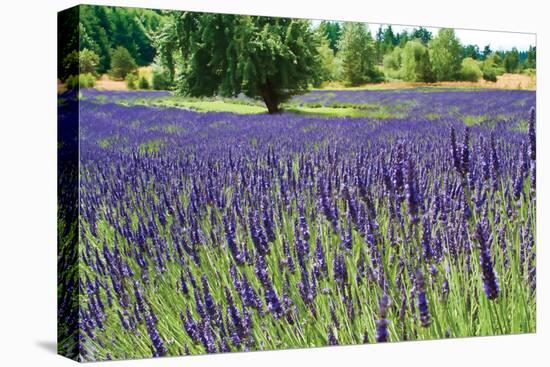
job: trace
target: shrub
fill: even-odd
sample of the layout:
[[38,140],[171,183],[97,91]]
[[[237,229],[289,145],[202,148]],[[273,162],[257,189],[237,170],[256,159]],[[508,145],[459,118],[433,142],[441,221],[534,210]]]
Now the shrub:
[[468,57],[468,58],[463,59],[461,64],[460,75],[461,79],[466,81],[477,82],[481,78],[482,74],[481,70],[477,62],[473,59]]
[[487,67],[483,69],[483,79],[487,81],[496,82],[497,80],[497,76],[494,68],[492,67]]
[[138,85],[139,89],[150,89],[150,85],[146,77],[142,76],[139,78],[139,82]]
[[403,49],[402,54],[402,58],[400,74],[403,79],[407,81],[432,82],[435,81],[433,70],[429,55],[428,49],[418,40],[408,41]]
[[157,90],[166,90],[170,89],[170,85],[171,86],[169,73],[164,69],[164,68],[156,66],[158,67],[153,67],[152,74],[152,89]]
[[128,75],[127,73],[125,80],[127,88],[131,90],[136,90],[137,88],[138,76],[134,73],[129,73]]
[[96,70],[100,60],[98,55],[94,51],[86,49],[82,49],[79,54],[79,64],[80,70],[78,71],[82,74],[91,74],[96,75]]
[[400,78],[400,70],[402,59],[402,49],[399,47],[395,47],[391,53],[384,55],[383,59],[383,63],[384,71],[386,75],[392,78]]
[[112,53],[111,58],[111,68],[110,73],[112,77],[119,79],[124,79],[129,74],[134,72],[137,67],[135,61],[127,49],[119,45]]
[[79,87],[79,79],[77,75],[71,75],[66,78],[65,82],[67,89],[74,89]]
[[85,74],[72,75],[67,78],[65,82],[68,89],[81,88],[91,88],[95,86],[96,78],[92,73],[83,73]]
[[71,81],[73,81],[72,79],[76,78],[76,82],[79,79],[75,77],[79,73],[79,53],[75,50],[66,55],[61,62],[62,66],[60,72],[59,78],[65,81],[66,84],[69,85],[69,79],[72,78]]
[[96,78],[93,73],[84,73],[79,75],[79,79],[80,87],[83,88],[91,88],[95,86]]

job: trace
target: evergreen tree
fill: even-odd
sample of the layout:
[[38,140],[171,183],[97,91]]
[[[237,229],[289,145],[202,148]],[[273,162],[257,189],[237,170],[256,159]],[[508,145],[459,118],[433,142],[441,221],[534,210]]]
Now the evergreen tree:
[[367,27],[364,23],[357,23],[349,22],[344,25],[341,41],[339,46],[340,50],[340,56],[342,60],[342,70],[344,81],[350,85],[356,85],[373,80],[375,76],[374,63],[375,58],[373,41],[370,33]]
[[513,73],[517,72],[520,65],[519,56],[518,50],[514,47],[513,49],[505,54],[503,62],[505,70],[508,73]]
[[486,45],[483,50],[482,55],[482,59],[485,60],[492,54],[492,49],[491,51],[490,45]]
[[339,22],[332,22],[322,20],[319,26],[320,33],[321,31],[329,41],[329,47],[332,49],[334,53],[338,53],[338,44],[341,37],[341,27]]
[[124,79],[128,74],[132,73],[136,70],[137,66],[134,59],[126,48],[122,46],[118,46],[113,52],[111,58],[111,68],[110,72],[113,77],[119,79]]
[[413,39],[418,39],[425,46],[427,46],[429,42],[432,38],[432,33],[425,28],[423,27],[418,27],[420,28],[415,28],[411,33],[410,38]]
[[528,51],[527,53],[527,57],[525,62],[524,65],[525,68],[536,68],[536,47],[530,46]]

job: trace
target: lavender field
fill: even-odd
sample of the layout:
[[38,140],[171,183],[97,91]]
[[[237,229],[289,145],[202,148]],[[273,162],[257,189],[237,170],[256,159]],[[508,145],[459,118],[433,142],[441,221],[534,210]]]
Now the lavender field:
[[[60,217],[61,263],[80,262],[66,273],[78,273],[79,282],[61,276],[59,314],[68,315],[64,332],[78,331],[78,338],[70,337],[60,347],[77,352],[81,360],[118,359],[404,341],[535,332],[536,288],[535,92],[515,90],[441,90],[332,91],[320,90],[292,98],[282,114],[203,112],[146,103],[170,97],[165,92],[105,92],[84,89],[76,111],[70,97],[61,95],[60,115],[80,113],[79,146],[69,139],[60,147],[61,157],[79,155],[79,165],[61,172],[67,183],[78,183],[79,197],[72,190],[59,197],[60,212],[78,202],[78,225]],[[360,117],[316,114],[314,109],[359,111]],[[71,254],[71,249],[78,240],[78,254]]]

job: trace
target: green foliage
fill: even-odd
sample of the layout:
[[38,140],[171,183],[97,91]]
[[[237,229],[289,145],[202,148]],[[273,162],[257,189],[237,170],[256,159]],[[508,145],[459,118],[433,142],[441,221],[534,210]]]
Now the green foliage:
[[92,73],[83,73],[85,74],[72,75],[67,78],[65,82],[68,89],[83,88],[91,88],[95,86],[96,78]]
[[536,47],[530,46],[528,51],[527,52],[527,57],[524,63],[523,67],[526,69],[535,69],[536,67]]
[[432,33],[425,28],[424,27],[414,28],[410,35],[410,37],[412,40],[416,39],[420,41],[424,46],[427,46],[429,42],[432,38]]
[[99,64],[99,56],[93,51],[85,48],[80,51],[79,56],[79,61],[80,73],[88,73],[96,75],[97,71],[97,68]]
[[396,47],[389,53],[384,56],[383,61],[383,65],[386,75],[392,78],[400,78],[400,72],[402,60],[402,55],[403,51],[400,47]]
[[139,80],[138,87],[140,89],[150,89],[150,84],[146,77],[145,76],[141,76],[140,78],[139,76]]
[[136,61],[137,65],[148,65],[152,63],[156,52],[150,36],[157,32],[164,22],[164,17],[158,12],[146,9],[113,7],[103,6],[79,5],[80,14],[79,34],[80,49],[88,49],[96,53],[100,59],[96,70],[100,73],[108,71],[111,65],[111,50],[119,46],[125,47]]
[[328,41],[330,47],[334,53],[337,53],[339,49],[338,46],[341,36],[342,32],[340,24],[338,22],[322,21],[321,22],[318,29],[321,34],[323,34]]
[[504,57],[503,64],[504,68],[507,73],[514,73],[518,71],[520,65],[518,49],[514,48],[510,51],[506,53]]
[[170,59],[170,52],[177,50],[182,57],[182,64],[178,80],[178,89],[180,93],[192,96],[210,96],[218,94],[222,96],[232,96],[242,93],[250,97],[261,97],[271,113],[278,112],[280,104],[296,94],[304,92],[310,84],[317,82],[320,65],[317,49],[318,41],[312,30],[309,21],[295,19],[183,12],[173,12],[176,26],[164,30],[158,37],[158,42],[162,45],[159,49],[169,53],[164,59]]
[[335,60],[334,52],[330,46],[329,42],[324,36],[320,36],[320,44],[317,48],[320,63],[319,82],[326,81],[331,81],[336,79],[340,73],[339,72],[339,64],[338,60]]
[[482,72],[483,79],[487,81],[495,82],[497,81],[497,77],[495,69],[492,67],[486,67],[488,68],[484,68]]
[[343,32],[339,47],[340,49],[339,53],[342,60],[342,75],[345,82],[349,85],[358,85],[370,81],[374,81],[378,76],[374,67],[374,62],[375,58],[373,41],[370,33],[364,23],[359,23],[347,22],[343,28]]
[[491,51],[490,45],[486,45],[483,50],[481,55],[483,60],[487,59],[492,53],[492,49]]
[[428,49],[418,40],[408,41],[403,49],[402,53],[401,70],[400,74],[403,79],[407,81],[434,82],[435,78],[430,59]]
[[467,81],[477,82],[482,76],[482,72],[477,62],[472,58],[469,57],[462,60],[460,74],[461,79]]
[[132,73],[136,70],[137,66],[135,61],[127,49],[122,46],[118,46],[112,53],[111,58],[111,67],[110,74],[115,78],[120,79],[124,79],[128,74]]
[[482,59],[482,55],[477,45],[467,45],[463,47],[463,57],[466,58],[471,58],[475,60],[479,60]]
[[462,55],[462,47],[459,41],[456,37],[453,29],[443,28],[438,33],[437,37],[430,41],[429,46],[431,60],[435,73],[436,79],[440,81],[457,80],[460,75]]
[[79,54],[78,50],[73,50],[64,57],[61,63],[60,75],[58,76],[67,83],[68,78],[73,77],[79,74]]
[[163,67],[154,64],[152,71],[152,89],[157,90],[169,90],[171,87],[170,76],[168,71]]
[[136,73],[129,73],[125,76],[125,80],[127,88],[131,90],[136,90],[138,87],[137,82],[138,84],[138,77]]

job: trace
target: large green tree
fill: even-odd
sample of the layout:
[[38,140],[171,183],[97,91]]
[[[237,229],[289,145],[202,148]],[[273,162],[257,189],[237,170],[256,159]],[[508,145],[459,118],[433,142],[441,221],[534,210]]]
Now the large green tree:
[[164,33],[159,35],[159,42],[168,42],[159,49],[168,54],[164,59],[172,59],[174,50],[181,63],[178,80],[178,90],[183,94],[194,96],[210,96],[214,95],[233,96],[243,93],[250,97],[260,97],[267,106],[269,113],[280,112],[280,104],[296,94],[304,92],[310,84],[316,82],[319,73],[318,40],[312,29],[309,21],[281,18],[182,12],[174,12],[174,26],[165,29],[169,34]]
[[517,72],[520,65],[520,62],[518,50],[514,48],[510,51],[506,52],[503,62],[505,70],[508,73],[512,73]]
[[346,83],[350,85],[357,85],[368,81],[372,81],[375,77],[374,63],[376,56],[372,37],[367,27],[364,23],[347,22],[343,28],[343,32],[339,47],[339,55],[342,60],[342,75]]
[[401,76],[405,81],[434,82],[435,78],[428,50],[419,39],[416,39],[408,42],[403,49],[401,56]]
[[438,35],[433,39],[429,43],[430,58],[432,63],[437,80],[455,80],[459,79],[460,75],[462,57],[463,49],[453,29],[444,28],[439,30]]

